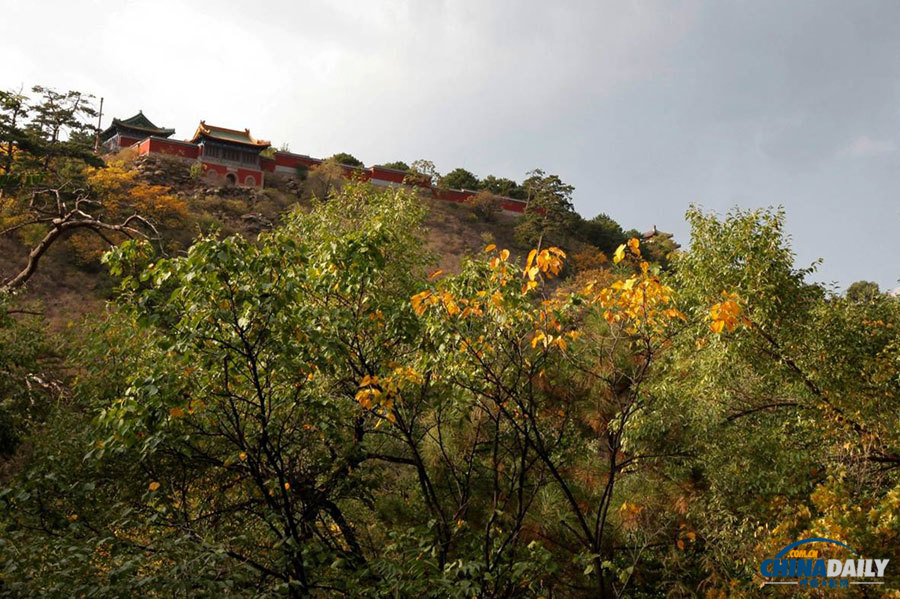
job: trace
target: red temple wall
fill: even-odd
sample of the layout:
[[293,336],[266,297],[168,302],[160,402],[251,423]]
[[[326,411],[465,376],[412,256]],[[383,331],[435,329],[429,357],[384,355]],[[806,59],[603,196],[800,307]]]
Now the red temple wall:
[[[138,154],[157,153],[192,159],[200,159],[206,172],[214,173],[216,178],[223,179],[229,173],[234,174],[238,185],[262,186],[264,179],[264,172],[294,174],[300,166],[312,168],[321,164],[323,160],[286,152],[276,152],[273,158],[260,158],[260,169],[233,168],[222,164],[202,161],[199,145],[190,143],[151,137],[137,142]],[[444,201],[463,203],[476,194],[472,191],[432,188],[428,179],[414,180],[402,171],[380,167],[358,168],[342,165],[345,177],[385,184],[406,184],[431,188],[433,196]],[[505,212],[524,213],[526,202],[509,198],[500,198],[500,205]],[[131,138],[121,138],[123,146]]]
[[[264,175],[262,170],[238,168],[231,168],[225,165],[216,163],[205,162],[201,161],[204,166],[204,172],[209,176],[218,180],[224,180],[229,173],[234,175],[237,185],[258,187],[262,185],[264,180]],[[252,177],[252,183],[247,179]]]
[[143,140],[137,145],[138,154],[155,153],[177,156],[185,158],[196,159],[199,155],[199,146],[188,143],[162,139],[160,138],[150,137]]

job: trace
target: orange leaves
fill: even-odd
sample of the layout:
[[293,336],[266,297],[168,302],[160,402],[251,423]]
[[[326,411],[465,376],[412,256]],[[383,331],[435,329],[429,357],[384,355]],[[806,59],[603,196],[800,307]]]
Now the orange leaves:
[[378,413],[391,422],[395,422],[396,417],[393,411],[396,402],[402,401],[402,390],[411,385],[420,385],[424,383],[424,377],[409,366],[394,366],[393,370],[387,375],[382,377],[365,375],[359,384],[359,388],[355,396],[356,401],[365,409]]
[[605,253],[594,247],[582,250],[572,256],[571,265],[575,272],[580,272],[595,271],[600,269],[610,261]]
[[624,501],[619,509],[619,516],[621,519],[623,527],[627,530],[636,530],[640,525],[641,521],[641,517],[645,510],[645,506],[641,504]]
[[637,258],[641,258],[640,244],[639,240],[635,238],[630,238],[627,243],[619,246],[614,253],[613,261],[617,264],[621,262],[625,257],[626,247],[631,250],[632,255]]
[[136,211],[142,215],[159,219],[181,219],[187,215],[187,207],[184,201],[168,193],[169,189],[164,186],[148,184],[137,179],[137,171],[128,169],[123,162],[113,161],[105,168],[87,168],[88,184],[102,202],[104,210],[113,215],[118,215]]
[[692,543],[696,542],[696,533],[687,529],[687,523],[681,523],[679,527],[678,536],[676,540],[676,545],[679,550],[684,551],[686,548],[686,540]]
[[641,253],[639,247],[640,244],[637,238],[632,238],[628,240],[627,244],[629,248],[636,257],[641,257]]
[[560,248],[552,247],[541,251],[532,250],[529,254],[524,271],[525,276],[534,281],[538,274],[542,273],[549,278],[557,275],[561,272],[566,255]]
[[749,325],[749,320],[742,316],[743,310],[740,297],[734,293],[728,293],[722,290],[723,301],[714,304],[710,309],[709,317],[711,321],[710,328],[715,334],[720,334],[724,331],[732,332],[740,324]]
[[370,409],[375,406],[382,394],[381,388],[378,388],[379,382],[379,377],[366,375],[359,383],[359,389],[355,396],[356,401],[365,409]]
[[503,296],[500,291],[495,291],[491,296],[491,302],[498,310],[502,310],[502,306]]
[[508,283],[508,261],[510,254],[509,250],[505,249],[496,252],[497,248],[495,244],[490,244],[484,249],[485,253],[498,253],[489,261],[489,266],[492,271],[491,278],[491,282],[499,282],[503,287]]
[[[617,324],[630,334],[635,334],[643,328],[645,333],[660,333],[667,324],[674,320],[686,320],[685,315],[671,305],[674,301],[672,288],[661,283],[657,276],[650,274],[649,264],[643,260],[640,264],[640,273],[623,280],[618,280],[606,287],[599,288],[595,282],[588,284],[584,289],[583,293],[602,309],[603,318],[611,325]],[[629,247],[633,252],[637,239],[634,244],[630,244]],[[623,255],[625,246],[619,248]]]
[[365,409],[371,409],[378,403],[382,393],[379,389],[366,387],[368,388],[362,388],[358,390],[355,396],[356,401]]
[[421,316],[429,306],[436,305],[442,305],[447,311],[450,317],[460,313],[459,305],[450,293],[445,292],[441,293],[437,293],[427,290],[414,295],[411,299],[411,303],[414,311],[417,315]]
[[465,307],[460,314],[459,318],[463,320],[473,315],[478,316],[483,316],[483,312],[481,308],[481,304],[479,302],[470,300],[460,300]]
[[411,299],[412,308],[417,315],[420,316],[424,313],[428,305],[435,303],[432,299],[434,297],[431,291],[426,291],[413,295]]
[[[426,290],[411,296],[411,305],[416,315],[421,316],[432,306],[443,306],[448,316],[465,319],[474,315],[483,316],[486,308],[502,311],[505,298],[503,290],[491,284],[488,289],[481,290],[471,299],[456,297],[448,291],[437,289]],[[524,282],[521,288],[521,293],[525,294],[537,288],[542,275],[548,278],[559,275],[562,270],[566,256],[564,251],[554,246],[540,251],[534,249],[529,253],[523,273]],[[489,282],[503,288],[510,280],[510,251],[506,249],[498,250],[494,243],[484,247],[484,253],[493,254],[488,263],[490,271]],[[429,281],[434,279],[443,272],[439,270],[429,276]]]
[[[448,292],[443,292],[426,290],[413,296],[411,300],[412,307],[417,316],[422,316],[430,306],[441,306],[446,310],[446,314],[451,317],[457,316],[461,319],[465,319],[473,315],[479,316],[483,315],[482,305],[479,301],[462,298],[458,299]],[[502,299],[502,295],[497,291],[491,301],[499,308],[499,303]]]
[[[553,335],[547,332],[541,330],[537,330],[531,340],[531,348],[536,349],[540,344],[544,349],[548,349],[554,347],[562,351],[567,351],[568,345],[564,335]],[[573,339],[577,336],[573,336],[571,332],[566,335]]]
[[457,303],[449,293],[445,293],[442,297],[443,303],[448,313],[451,317],[456,315],[460,313],[460,309]]

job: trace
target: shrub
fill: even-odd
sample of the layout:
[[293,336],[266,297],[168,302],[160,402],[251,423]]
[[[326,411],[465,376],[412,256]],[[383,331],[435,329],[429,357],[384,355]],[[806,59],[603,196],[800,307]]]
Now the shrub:
[[482,191],[468,199],[466,202],[470,207],[473,213],[477,219],[483,222],[495,222],[498,216],[502,211],[501,201],[500,198],[488,192]]

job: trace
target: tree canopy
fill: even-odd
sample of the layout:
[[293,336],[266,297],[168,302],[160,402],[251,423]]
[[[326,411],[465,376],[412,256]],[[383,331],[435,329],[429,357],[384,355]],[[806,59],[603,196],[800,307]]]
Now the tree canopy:
[[356,167],[363,167],[364,163],[355,157],[351,154],[344,152],[340,152],[330,157],[330,159],[340,164]]
[[458,189],[477,190],[479,187],[479,181],[477,177],[466,169],[460,168],[456,168],[443,176],[440,181],[441,186],[453,189]]
[[410,166],[406,162],[400,161],[393,161],[395,162],[390,162],[382,164],[380,166],[393,169],[404,171],[410,171]]

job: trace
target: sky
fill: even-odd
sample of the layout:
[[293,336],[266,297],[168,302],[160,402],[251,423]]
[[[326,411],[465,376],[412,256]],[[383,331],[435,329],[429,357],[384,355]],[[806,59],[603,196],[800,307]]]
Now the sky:
[[429,158],[442,173],[461,166],[482,177],[491,174],[522,180],[526,172],[538,167],[575,186],[575,208],[586,218],[606,212],[628,229],[659,227],[687,246],[691,234],[683,215],[692,203],[722,215],[732,208],[784,207],[798,267],[823,259],[813,279],[842,289],[856,280],[873,280],[886,290],[898,287],[900,259],[900,2],[860,0],[607,1],[565,2],[436,0],[143,2],[0,0],[0,86],[10,89],[38,84],[104,96],[104,125],[113,115],[124,119],[141,110],[159,126],[175,127],[178,139],[190,137],[199,121],[252,131],[255,136],[319,158],[346,150],[367,164]]

